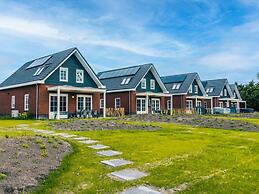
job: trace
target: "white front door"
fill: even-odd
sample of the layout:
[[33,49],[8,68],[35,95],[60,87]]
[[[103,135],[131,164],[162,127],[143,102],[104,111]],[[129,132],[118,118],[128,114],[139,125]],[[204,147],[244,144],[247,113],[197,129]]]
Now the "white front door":
[[77,112],[87,111],[91,111],[92,109],[92,96],[90,95],[77,95]]
[[158,98],[152,98],[151,100],[152,112],[155,111],[153,112],[157,111],[160,111],[160,99]]
[[146,114],[147,113],[146,106],[146,99],[144,98],[137,98],[137,103],[136,104],[137,108],[136,106],[137,110],[137,114]]
[[[57,118],[57,110],[58,106],[57,101],[57,94],[49,94],[49,119],[53,119]],[[60,118],[68,118],[68,95],[66,94],[60,94]]]

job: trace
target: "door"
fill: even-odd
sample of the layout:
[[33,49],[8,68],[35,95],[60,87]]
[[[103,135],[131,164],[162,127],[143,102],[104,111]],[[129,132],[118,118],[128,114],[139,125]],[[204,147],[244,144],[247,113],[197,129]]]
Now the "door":
[[137,103],[136,104],[137,108],[136,106],[137,110],[137,114],[146,114],[147,113],[146,108],[146,99],[144,98],[137,98]]
[[92,109],[92,96],[90,95],[77,95],[77,112],[87,111],[91,111]]
[[155,112],[160,111],[160,99],[154,98],[152,98],[151,101],[152,112]]
[[[49,97],[49,119],[53,119],[57,118],[57,111],[58,105],[57,100],[58,102],[57,95],[58,94],[50,94]],[[66,94],[60,94],[60,109],[59,107],[60,114],[60,118],[68,118],[68,95]]]
[[197,112],[198,114],[202,114],[202,105],[201,101],[197,101],[197,108],[196,106]]

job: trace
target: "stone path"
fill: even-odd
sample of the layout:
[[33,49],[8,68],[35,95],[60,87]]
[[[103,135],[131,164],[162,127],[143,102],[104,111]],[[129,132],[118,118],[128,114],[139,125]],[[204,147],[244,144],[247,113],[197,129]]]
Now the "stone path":
[[101,151],[97,152],[98,155],[103,156],[110,157],[120,155],[123,153],[117,151],[111,150],[104,150],[106,151]]
[[87,147],[97,150],[106,149],[110,148],[110,146],[103,145],[101,144],[95,144],[97,145],[92,145]]
[[109,166],[116,167],[127,165],[132,164],[134,163],[132,162],[127,160],[121,159],[113,159],[109,160],[105,160],[100,162],[107,165]]
[[122,170],[113,172],[109,174],[110,177],[116,180],[127,181],[129,181],[139,179],[143,177],[147,176],[147,173],[142,172],[136,169],[124,169]]
[[155,189],[148,186],[136,186],[138,187],[134,187],[130,188],[120,194],[162,194],[162,193],[156,190]]
[[98,142],[97,140],[93,140],[89,139],[90,140],[77,141],[80,143],[85,144],[89,144],[87,145],[91,144],[94,144]]

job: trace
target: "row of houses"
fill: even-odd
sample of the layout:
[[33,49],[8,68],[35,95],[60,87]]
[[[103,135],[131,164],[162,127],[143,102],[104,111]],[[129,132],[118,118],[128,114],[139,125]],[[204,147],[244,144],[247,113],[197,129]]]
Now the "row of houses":
[[67,118],[73,116],[86,116],[99,115],[106,116],[107,109],[116,111],[123,109],[124,114],[143,114],[161,112],[168,114],[179,112],[194,113],[192,112],[205,113],[213,113],[214,107],[231,108],[236,111],[246,107],[246,103],[242,99],[236,85],[228,83],[227,79],[201,80],[198,73],[190,73],[178,75],[160,76],[153,64],[147,64],[121,68],[100,72],[96,74],[77,48],[70,49],[46,56],[27,62],[22,66],[2,83],[0,85],[0,115],[11,115],[15,117],[24,112],[30,113],[37,118],[45,118],[54,119]]

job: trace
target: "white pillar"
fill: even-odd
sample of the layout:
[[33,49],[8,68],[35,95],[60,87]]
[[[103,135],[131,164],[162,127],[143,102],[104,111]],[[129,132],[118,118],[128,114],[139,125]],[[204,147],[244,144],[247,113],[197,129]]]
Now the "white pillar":
[[145,103],[146,107],[146,112],[148,115],[148,94],[146,94],[146,105]]
[[171,108],[170,112],[170,115],[173,115],[173,95],[171,95],[171,105],[170,110]]
[[105,119],[106,115],[106,90],[103,94],[103,98],[104,102],[103,107],[103,116]]
[[57,118],[59,121],[60,117],[60,88],[58,85],[57,90]]
[[245,108],[247,108],[247,104],[245,100]]
[[213,97],[211,97],[211,114],[213,114],[213,107],[214,109],[213,104]]

